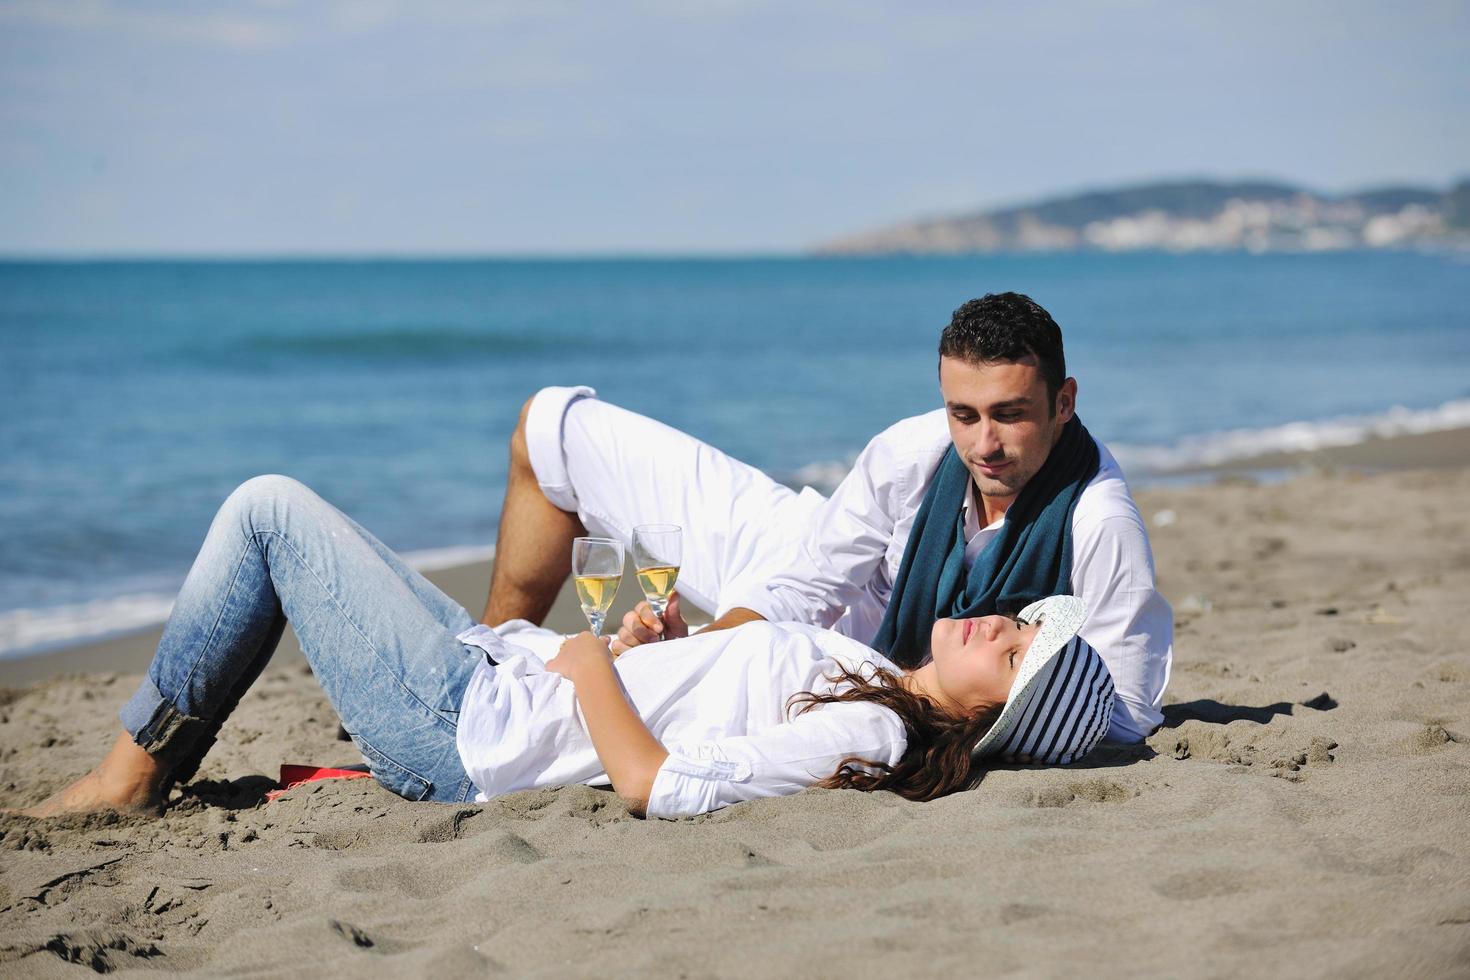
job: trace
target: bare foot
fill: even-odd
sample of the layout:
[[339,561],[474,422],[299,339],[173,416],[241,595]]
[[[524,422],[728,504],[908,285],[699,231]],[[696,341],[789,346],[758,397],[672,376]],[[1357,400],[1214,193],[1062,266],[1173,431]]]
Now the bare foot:
[[73,814],[113,810],[128,816],[161,816],[163,809],[163,799],[156,786],[119,783],[109,779],[100,766],[33,807],[22,809],[8,809],[4,811],[35,818],[45,818]]
[[87,774],[35,806],[6,812],[37,818],[111,810],[131,816],[160,816],[163,810],[162,785],[167,772],[147,752],[135,744],[124,731],[117,738],[104,761]]

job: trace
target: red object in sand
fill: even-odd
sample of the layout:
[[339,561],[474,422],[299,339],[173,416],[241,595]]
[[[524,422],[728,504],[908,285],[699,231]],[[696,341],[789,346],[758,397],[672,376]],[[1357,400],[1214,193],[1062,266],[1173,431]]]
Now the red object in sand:
[[371,773],[364,770],[321,767],[283,764],[281,768],[279,782],[282,788],[267,792],[266,799],[273,800],[294,788],[308,782],[331,779],[371,778]]

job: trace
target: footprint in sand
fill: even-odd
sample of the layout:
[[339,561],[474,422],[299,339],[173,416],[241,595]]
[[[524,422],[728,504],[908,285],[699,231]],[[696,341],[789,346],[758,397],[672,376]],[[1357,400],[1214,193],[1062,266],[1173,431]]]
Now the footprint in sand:
[[366,843],[370,840],[369,836],[356,830],[342,829],[335,829],[315,833],[309,837],[310,844],[315,847],[328,850],[346,850],[360,843]]
[[366,930],[346,921],[330,918],[325,921],[329,936],[338,940],[343,944],[360,951],[380,955],[391,955],[401,953],[415,948],[422,943],[415,941],[405,941]]
[[1294,749],[1290,747],[1291,731],[1280,726],[1270,726],[1234,733],[1222,727],[1194,722],[1188,722],[1179,728],[1171,749],[1166,750],[1177,760],[1201,759],[1245,767],[1262,765],[1274,770],[1294,773],[1306,767],[1320,767],[1335,763],[1334,751],[1340,746],[1335,740],[1324,736],[1312,736],[1305,747]]
[[1109,779],[1096,778],[1072,782],[1060,787],[1049,787],[1030,795],[1026,801],[1027,805],[1043,808],[1054,808],[1067,806],[1077,802],[1092,803],[1118,803],[1131,799],[1139,793],[1120,783]]
[[464,876],[453,870],[416,864],[411,866],[383,865],[375,864],[369,867],[355,867],[344,870],[335,877],[338,885],[342,891],[366,894],[394,894],[425,900],[442,896],[454,879]]
[[27,851],[41,853],[50,853],[52,848],[51,842],[32,818],[16,817],[11,821],[0,823],[0,851]]
[[765,856],[749,845],[737,842],[733,845],[733,850],[726,848],[727,852],[733,852],[733,861],[737,866],[747,868],[756,868],[778,866],[780,863]]
[[1408,754],[1419,755],[1437,752],[1450,743],[1464,741],[1463,737],[1446,729],[1442,726],[1437,724],[1428,724],[1408,739]]
[[1008,903],[999,909],[999,919],[1004,926],[1035,919],[1045,915],[1050,911],[1046,906],[1022,903]]
[[87,929],[71,932],[57,933],[37,942],[23,943],[0,950],[0,965],[21,960],[36,954],[52,954],[64,962],[83,965],[98,973],[109,973],[128,966],[137,965],[134,961],[163,957],[163,951],[153,942],[138,939],[124,932],[105,929]]
[[418,842],[423,843],[443,843],[455,840],[467,835],[464,830],[466,823],[479,816],[483,811],[478,807],[459,807],[452,813],[435,819],[423,827],[418,834]]
[[627,804],[613,792],[578,785],[559,788],[556,792],[559,812],[569,818],[584,820],[597,827],[610,823],[631,819]]
[[506,832],[492,840],[489,846],[483,850],[476,848],[476,859],[484,855],[486,865],[491,866],[510,864],[529,864],[542,860],[545,856],[542,851],[521,836],[510,832]]
[[1183,901],[1222,897],[1246,891],[1251,885],[1247,875],[1235,870],[1220,868],[1207,868],[1169,875],[1151,886],[1156,893],[1168,899]]
[[557,787],[535,790],[527,790],[495,798],[485,805],[485,809],[492,809],[495,820],[512,819],[539,820],[548,814],[559,798],[560,791]]
[[362,949],[371,949],[381,952],[373,938],[365,931],[354,925],[334,919],[329,919],[328,924],[332,933],[356,947]]
[[423,975],[433,977],[474,977],[504,972],[507,968],[504,964],[482,952],[478,946],[459,944],[433,954],[427,961]]
[[29,912],[61,905],[84,893],[97,889],[112,889],[122,884],[125,878],[119,875],[119,866],[126,858],[119,856],[101,862],[93,863],[56,873],[53,864],[47,866],[52,870],[42,872],[27,882],[24,877],[10,882],[18,897],[13,905],[21,911]]

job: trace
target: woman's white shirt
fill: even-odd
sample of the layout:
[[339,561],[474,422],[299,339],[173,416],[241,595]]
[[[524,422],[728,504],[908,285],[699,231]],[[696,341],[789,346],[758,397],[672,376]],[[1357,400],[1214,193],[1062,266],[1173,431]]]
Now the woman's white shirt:
[[[907,745],[902,723],[892,710],[870,703],[828,703],[799,714],[786,708],[790,697],[803,691],[830,692],[839,665],[854,669],[866,664],[898,670],[880,654],[842,635],[809,625],[753,623],[743,626],[635,648],[614,661],[615,672],[636,711],[669,753],[655,779],[647,808],[648,816],[672,817],[706,812],[744,800],[793,793],[831,775],[845,758],[855,757],[894,765]],[[494,663],[479,664],[461,703],[457,740],[463,765],[480,791],[479,800],[524,789],[572,784],[605,785],[610,783],[589,737],[570,680],[544,668],[564,637],[519,620],[493,629],[479,625],[459,635],[460,642],[482,649]]]

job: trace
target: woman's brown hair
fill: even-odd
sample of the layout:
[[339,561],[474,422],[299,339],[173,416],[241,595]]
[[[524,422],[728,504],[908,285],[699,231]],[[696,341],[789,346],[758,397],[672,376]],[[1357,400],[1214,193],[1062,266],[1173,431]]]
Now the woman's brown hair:
[[905,729],[907,744],[902,756],[894,766],[853,756],[843,760],[834,773],[815,785],[827,788],[848,788],[866,791],[888,790],[913,801],[928,801],[970,786],[982,773],[970,755],[974,746],[997,719],[1004,705],[997,702],[968,717],[954,715],[928,698],[905,689],[900,675],[874,665],[870,676],[839,665],[837,676],[827,678],[844,689],[825,694],[806,692],[794,696],[788,705],[799,706],[797,715],[821,704],[863,702],[879,704],[897,714]]

